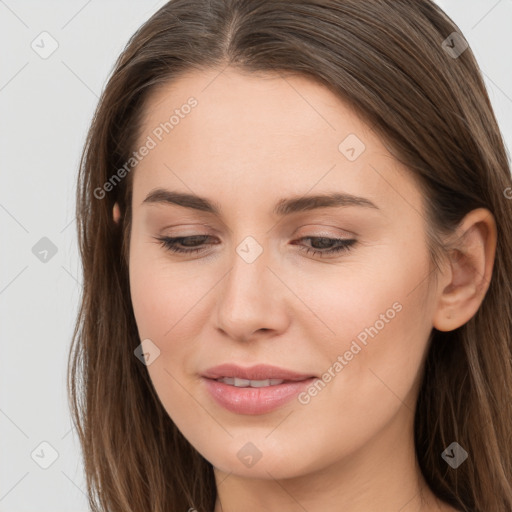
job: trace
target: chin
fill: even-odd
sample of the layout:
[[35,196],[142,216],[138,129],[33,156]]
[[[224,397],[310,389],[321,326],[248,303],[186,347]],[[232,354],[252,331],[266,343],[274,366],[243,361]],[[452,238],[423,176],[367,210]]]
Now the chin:
[[264,480],[293,478],[307,475],[312,468],[300,453],[290,455],[286,450],[263,448],[259,450],[249,442],[243,444],[241,449],[238,442],[233,448],[228,447],[220,453],[213,454],[213,456],[208,458],[215,469],[227,474],[231,474],[246,478],[260,479]]

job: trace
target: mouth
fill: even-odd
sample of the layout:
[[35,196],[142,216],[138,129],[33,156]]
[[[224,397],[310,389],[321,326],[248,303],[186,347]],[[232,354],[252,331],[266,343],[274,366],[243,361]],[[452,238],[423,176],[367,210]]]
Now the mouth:
[[316,380],[315,376],[299,373],[281,368],[266,365],[262,365],[246,368],[235,365],[222,365],[210,369],[202,375],[206,390],[214,402],[231,412],[236,414],[255,415],[268,413],[288,403],[298,394],[304,390]]
[[257,388],[280,385],[286,382],[293,382],[280,379],[252,380],[234,377],[223,377],[218,379],[214,379],[218,382],[221,382],[225,384],[233,386],[242,388],[249,387]]

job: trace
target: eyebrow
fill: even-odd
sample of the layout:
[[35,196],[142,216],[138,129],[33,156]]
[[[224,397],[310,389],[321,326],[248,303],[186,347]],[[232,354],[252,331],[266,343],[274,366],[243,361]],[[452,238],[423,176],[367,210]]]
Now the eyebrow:
[[[305,211],[310,211],[316,209],[330,207],[340,207],[355,206],[369,208],[380,209],[369,199],[345,193],[331,193],[329,194],[323,194],[304,196],[296,196],[279,200],[274,207],[273,214],[279,216],[283,216]],[[158,188],[151,191],[141,204],[170,204],[211,213],[220,217],[221,212],[221,208],[219,204],[206,198],[192,194]]]

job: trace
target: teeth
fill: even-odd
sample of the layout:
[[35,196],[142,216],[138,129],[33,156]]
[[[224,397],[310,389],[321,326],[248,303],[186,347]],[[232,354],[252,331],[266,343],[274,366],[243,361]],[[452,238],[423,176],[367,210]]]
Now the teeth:
[[277,385],[282,384],[285,380],[277,379],[255,380],[251,380],[238,378],[224,377],[225,378],[216,379],[220,382],[237,387],[264,387]]

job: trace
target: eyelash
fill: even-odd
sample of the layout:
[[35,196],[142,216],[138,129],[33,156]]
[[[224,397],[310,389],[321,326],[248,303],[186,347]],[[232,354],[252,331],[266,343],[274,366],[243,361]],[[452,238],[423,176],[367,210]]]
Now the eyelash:
[[[345,252],[349,252],[357,240],[351,239],[340,239],[317,236],[311,236],[307,237],[303,237],[299,240],[313,239],[330,241],[341,244],[331,249],[323,250],[314,249],[309,247],[300,246],[300,250],[305,251],[307,254],[312,253],[321,256]],[[205,248],[197,247],[186,249],[180,248],[176,245],[180,241],[197,238],[209,238],[209,235],[194,235],[196,236],[178,237],[165,237],[157,238],[165,249],[173,253],[188,254],[200,252]]]

